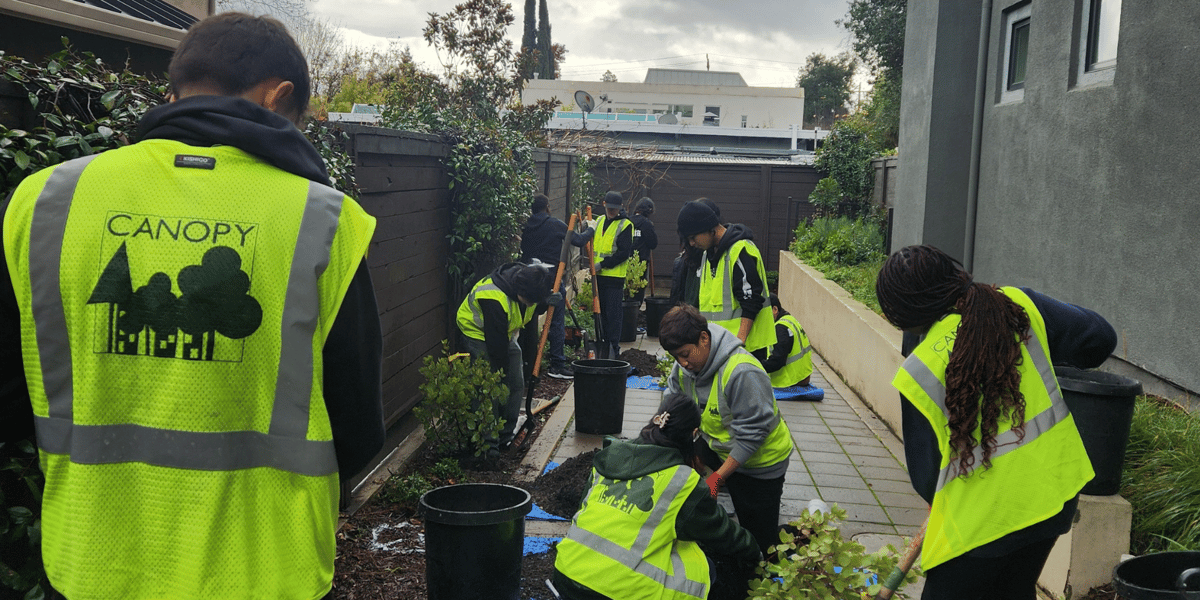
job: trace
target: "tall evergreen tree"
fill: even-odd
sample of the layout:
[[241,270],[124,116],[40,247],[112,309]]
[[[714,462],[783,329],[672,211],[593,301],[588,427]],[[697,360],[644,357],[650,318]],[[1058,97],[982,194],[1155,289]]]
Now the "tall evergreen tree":
[[556,79],[554,53],[554,48],[551,39],[551,28],[548,17],[547,0],[540,0],[536,46],[539,53],[538,62],[538,70],[542,79]]
[[[519,54],[526,57],[531,56],[537,51],[536,24],[536,13],[537,7],[536,0],[526,0],[524,8],[524,28],[521,46]],[[523,79],[532,79],[532,71],[537,70],[537,65],[531,61],[518,59]]]

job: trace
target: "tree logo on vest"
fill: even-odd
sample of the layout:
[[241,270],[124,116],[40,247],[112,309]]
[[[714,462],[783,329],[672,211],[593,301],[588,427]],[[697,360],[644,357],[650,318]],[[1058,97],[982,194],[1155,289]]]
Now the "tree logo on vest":
[[598,502],[611,506],[628,514],[635,508],[648,513],[654,506],[653,490],[655,481],[647,475],[633,480],[615,480],[602,476],[599,486],[603,486],[599,492]]
[[[240,362],[245,339],[259,329],[263,316],[261,304],[250,295],[251,277],[243,268],[244,262],[252,265],[257,229],[256,224],[111,212],[107,217],[101,246],[102,256],[108,256],[112,246],[117,246],[103,267],[87,304],[96,306],[93,352],[202,361]],[[174,281],[167,272],[178,268]]]

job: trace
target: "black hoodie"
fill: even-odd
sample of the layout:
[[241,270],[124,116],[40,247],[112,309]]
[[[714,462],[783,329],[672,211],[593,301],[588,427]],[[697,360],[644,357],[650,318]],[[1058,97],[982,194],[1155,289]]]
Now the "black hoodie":
[[520,262],[528,264],[535,258],[555,269],[559,261],[562,244],[567,228],[565,223],[546,212],[540,212],[531,216],[523,227],[521,238],[521,253]]
[[[508,331],[509,316],[503,304],[497,300],[481,299],[479,304],[483,317],[483,326],[484,340],[490,365],[494,371],[505,373],[508,365],[508,348],[510,337]],[[496,268],[491,274],[492,281],[511,301],[519,303],[514,276],[525,266],[520,263],[509,263]]]
[[[383,444],[384,434],[381,398],[381,369],[382,339],[375,295],[365,260],[357,268],[323,350],[324,397],[331,424],[340,477],[344,480],[361,471]],[[218,96],[194,96],[151,109],[138,125],[141,139],[168,139],[199,147],[222,145],[237,147],[289,173],[327,185],[329,180],[324,163],[314,147],[289,120],[241,98]],[[0,442],[19,439],[33,432],[32,412],[21,361],[19,312],[10,278],[0,276],[0,412],[6,425],[0,431]],[[7,210],[6,200],[0,212]],[[4,251],[0,245],[0,262]]]
[[[731,280],[728,284],[733,291],[734,300],[738,302],[742,310],[742,318],[754,319],[767,304],[769,294],[766,283],[759,275],[757,259],[744,251],[738,258],[733,270]],[[707,268],[714,272],[720,260],[729,250],[734,243],[741,240],[753,241],[753,233],[747,226],[738,223],[728,225],[718,244],[715,252],[709,252]]]

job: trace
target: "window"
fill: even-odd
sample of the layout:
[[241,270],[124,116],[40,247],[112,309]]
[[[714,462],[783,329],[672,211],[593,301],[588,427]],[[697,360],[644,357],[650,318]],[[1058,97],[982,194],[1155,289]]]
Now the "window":
[[703,122],[703,125],[712,126],[719,126],[720,122],[720,106],[706,106]]
[[693,116],[693,105],[669,105],[667,112],[670,113],[677,114],[682,117],[689,118]]
[[999,95],[998,102],[1022,101],[1028,73],[1028,62],[1031,40],[1031,2],[1026,2],[1004,11],[1001,32],[1004,37],[1003,60],[997,74]]
[[747,128],[747,125],[748,119],[747,115],[741,115],[741,127],[743,128]]
[[1028,17],[1012,24],[1010,36],[1008,70],[1006,89],[1011,90],[1023,89],[1025,84],[1027,67],[1030,23]]
[[1121,0],[1085,0],[1087,4],[1087,15],[1085,21],[1087,23],[1084,71],[1087,72],[1114,67],[1116,62],[1121,8]]

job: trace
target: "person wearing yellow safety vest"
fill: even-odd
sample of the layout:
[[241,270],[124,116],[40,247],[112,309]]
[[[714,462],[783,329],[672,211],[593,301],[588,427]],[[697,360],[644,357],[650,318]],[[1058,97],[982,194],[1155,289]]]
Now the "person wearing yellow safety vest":
[[698,200],[684,203],[677,217],[678,234],[692,246],[706,253],[701,268],[698,310],[709,321],[723,327],[742,341],[746,349],[760,360],[766,360],[768,349],[776,343],[774,321],[767,307],[769,294],[763,258],[753,242],[753,233],[743,224],[722,225],[711,208]]
[[1081,488],[1093,477],[1092,467],[1054,374],[1053,363],[1086,368],[1100,366],[1116,346],[1116,332],[1101,315],[1024,288],[997,287],[976,282],[960,263],[933,246],[908,246],[891,255],[877,276],[876,293],[886,319],[905,331],[911,351],[892,382],[902,395],[902,420],[907,465],[914,488],[932,506],[920,556],[926,579],[922,599],[977,599],[1034,600],[1039,575],[1058,536],[1070,530]]
[[[590,486],[566,536],[558,546],[553,584],[563,600],[705,599],[716,582],[710,556],[724,557],[732,567],[728,576],[748,579],[761,556],[752,534],[731,520],[711,495],[695,468],[694,440],[701,417],[691,398],[677,394],[667,397],[657,413],[634,440],[614,442],[595,454]],[[746,588],[744,581],[736,586]]]
[[538,303],[556,305],[561,302],[561,294],[550,294],[553,283],[548,266],[535,259],[533,264],[511,263],[500,266],[475,284],[458,308],[456,320],[463,349],[477,359],[486,360],[494,371],[501,373],[503,382],[508,388],[508,396],[504,404],[492,407],[495,415],[504,422],[498,439],[490,436],[487,441],[490,447],[483,458],[489,467],[494,466],[499,457],[499,450],[511,442],[515,434],[514,429],[525,394],[522,351],[516,334],[532,319]]
[[713,472],[704,480],[714,498],[723,483],[727,488],[740,524],[751,532],[765,555],[771,545],[779,543],[779,513],[785,474],[793,446],[789,430],[779,412],[769,377],[756,359],[745,350],[740,340],[719,325],[707,322],[694,306],[680,305],[667,312],[660,324],[660,343],[676,360],[668,376],[664,398],[672,394],[683,394],[693,399],[702,412],[701,437],[697,444],[697,454]]
[[41,517],[41,553],[53,598],[191,599],[236,598],[313,600],[332,593],[340,480],[357,474],[383,445],[384,433],[380,395],[381,334],[373,290],[364,258],[376,223],[355,201],[332,188],[321,157],[297,128],[310,96],[307,62],[283,25],[274,19],[228,12],[195,23],[178,45],[169,67],[172,102],[149,111],[139,123],[139,143],[63,163],[25,178],[4,208],[3,241],[6,276],[0,278],[0,384],[7,423],[15,401],[33,421],[45,484]]
[[583,247],[589,240],[593,241],[593,246],[598,282],[593,288],[599,299],[603,330],[601,340],[601,358],[617,358],[620,353],[620,338],[622,333],[624,288],[628,260],[632,256],[634,235],[634,227],[623,208],[623,197],[619,192],[608,191],[604,200],[605,214],[596,219],[594,223],[582,233],[572,233],[572,244]]
[[780,388],[808,385],[813,369],[811,346],[800,322],[782,307],[779,297],[775,294],[771,294],[770,299],[775,325],[777,343],[771,348],[768,358],[761,363],[770,376],[773,387]]

